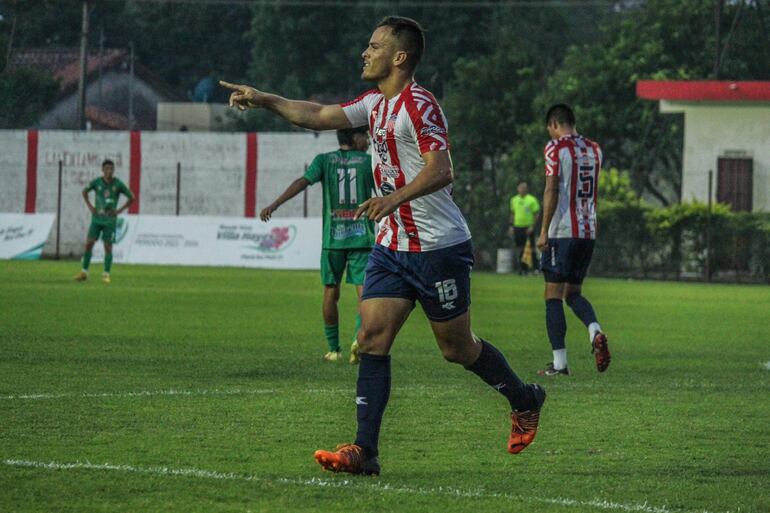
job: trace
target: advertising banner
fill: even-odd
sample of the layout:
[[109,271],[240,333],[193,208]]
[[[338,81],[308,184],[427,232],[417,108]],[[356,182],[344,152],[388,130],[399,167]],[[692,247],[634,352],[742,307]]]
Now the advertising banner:
[[[145,264],[216,266],[231,266],[282,269],[319,269],[320,261],[322,226],[320,218],[278,218],[266,223],[250,218],[139,215],[120,217],[113,253],[114,262]],[[98,243],[94,250],[94,259],[101,259],[103,255],[102,243]]]
[[32,214],[0,213],[0,259],[12,259],[35,260],[41,257],[42,249],[51,230],[55,218],[55,214]]

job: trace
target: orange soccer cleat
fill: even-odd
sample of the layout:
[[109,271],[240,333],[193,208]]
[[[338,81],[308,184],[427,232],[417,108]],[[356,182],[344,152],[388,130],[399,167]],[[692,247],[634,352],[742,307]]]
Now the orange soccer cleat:
[[363,448],[354,444],[343,444],[338,446],[334,452],[321,450],[317,450],[314,455],[317,462],[326,470],[334,472],[344,472],[353,474],[372,475],[379,475],[380,471],[380,465],[377,457],[365,459],[365,453]]
[[602,372],[606,371],[610,364],[611,356],[608,348],[607,337],[599,331],[595,336],[592,343],[592,352],[595,357],[596,365],[598,372]]
[[537,433],[540,414],[541,409],[546,397],[545,390],[537,384],[530,385],[538,405],[536,409],[525,411],[513,411],[511,414],[512,427],[510,436],[508,442],[508,452],[512,454],[517,454],[524,450],[534,439]]

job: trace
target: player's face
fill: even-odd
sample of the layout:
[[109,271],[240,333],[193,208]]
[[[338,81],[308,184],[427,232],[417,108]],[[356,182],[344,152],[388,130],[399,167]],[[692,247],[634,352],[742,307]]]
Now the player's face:
[[110,181],[112,180],[114,173],[114,167],[111,165],[106,165],[102,167],[103,176],[105,180]]
[[390,27],[379,27],[373,33],[366,49],[362,54],[363,62],[362,79],[369,81],[377,81],[386,77],[390,74],[397,51]]
[[528,193],[528,186],[525,184],[519,184],[519,185],[517,188],[519,195],[524,196]]

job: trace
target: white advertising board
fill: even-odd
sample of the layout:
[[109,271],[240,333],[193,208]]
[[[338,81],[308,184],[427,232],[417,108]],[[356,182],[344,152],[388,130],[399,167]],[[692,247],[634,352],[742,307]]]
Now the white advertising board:
[[55,214],[32,214],[0,213],[0,259],[16,259],[33,260],[41,257],[43,247],[50,232],[55,218]]
[[[321,218],[279,218],[266,223],[250,218],[186,216],[161,216],[140,215],[121,217],[113,250],[114,262],[146,264],[212,266],[231,266],[282,269],[320,269],[322,226]],[[94,260],[103,258],[102,243],[97,243],[94,253]]]

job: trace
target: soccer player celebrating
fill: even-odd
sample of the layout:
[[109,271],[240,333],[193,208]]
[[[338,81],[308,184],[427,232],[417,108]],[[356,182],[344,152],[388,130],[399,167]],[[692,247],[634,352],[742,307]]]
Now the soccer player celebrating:
[[386,17],[376,27],[363,54],[362,78],[375,83],[377,87],[342,105],[326,105],[289,100],[248,87],[222,83],[234,90],[229,101],[238,108],[263,107],[298,125],[318,130],[368,125],[373,145],[372,162],[376,196],[363,203],[357,213],[378,222],[376,241],[368,262],[361,305],[362,324],[358,336],[360,362],[356,393],[358,430],[354,443],[341,445],[334,451],[317,450],[314,457],[324,469],[359,474],[379,474],[378,441],[381,423],[389,397],[391,380],[390,346],[418,300],[429,319],[437,344],[446,360],[462,365],[506,397],[511,407],[512,426],[507,447],[512,454],[522,451],[535,437],[545,392],[540,386],[524,384],[511,369],[502,353],[488,342],[473,335],[470,323],[470,276],[473,260],[469,229],[451,194],[453,174],[446,120],[435,96],[414,82],[415,69],[424,51],[424,31],[416,21],[400,17]]
[[546,325],[553,352],[553,361],[537,373],[546,376],[569,375],[565,338],[567,329],[563,306],[563,299],[587,328],[598,372],[604,372],[611,362],[607,339],[600,326],[591,303],[581,294],[583,282],[592,257],[596,235],[596,210],[598,178],[602,162],[602,152],[598,144],[578,134],[575,128],[575,117],[571,108],[563,103],[551,107],[546,114],[546,124],[551,140],[545,147],[545,168],[546,180],[543,204],[543,222],[537,245],[541,252],[541,267],[545,280]]
[[[104,260],[104,270],[102,278],[105,283],[110,283],[110,274],[112,263],[112,246],[115,239],[117,220],[117,216],[127,209],[134,202],[134,195],[122,181],[114,176],[114,161],[107,159],[102,164],[102,176],[91,181],[82,191],[82,195],[87,206],[92,214],[92,218],[88,232],[82,264],[82,269],[75,277],[75,281],[85,281],[88,277],[88,272],[94,244],[101,236],[104,246],[105,255]],[[118,201],[120,194],[126,195],[127,200],[123,207],[117,208]],[[92,189],[95,193],[94,205],[90,202],[89,194]]]
[[[304,190],[311,184],[321,181],[323,192],[323,245],[321,257],[321,276],[324,287],[323,308],[324,330],[330,350],[322,357],[327,361],[342,361],[342,355],[339,342],[338,307],[342,275],[347,266],[347,282],[356,285],[359,303],[364,281],[364,274],[369,254],[374,243],[373,224],[368,218],[353,219],[360,204],[370,198],[374,185],[370,165],[370,157],[366,152],[369,146],[369,140],[366,130],[349,128],[336,131],[340,150],[318,155],[311,164],[304,175],[296,180],[271,204],[261,211],[260,218],[267,222],[278,207]],[[358,347],[355,338],[351,348],[350,363],[358,363]],[[356,336],[360,326],[360,314],[356,314]]]

